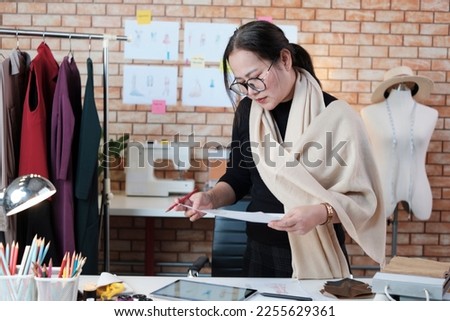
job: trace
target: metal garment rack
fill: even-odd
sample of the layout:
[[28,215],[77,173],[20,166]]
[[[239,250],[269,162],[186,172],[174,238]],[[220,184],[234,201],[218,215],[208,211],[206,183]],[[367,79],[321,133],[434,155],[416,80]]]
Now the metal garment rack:
[[121,36],[105,34],[72,33],[62,32],[42,31],[0,28],[0,34],[13,35],[17,37],[17,43],[18,41],[18,36],[37,36],[42,37],[45,41],[45,37],[76,39],[103,40],[103,96],[104,106],[103,129],[103,155],[105,167],[103,171],[103,181],[102,202],[101,209],[103,213],[104,252],[104,271],[109,272],[110,270],[110,235],[109,212],[109,203],[111,194],[110,183],[108,159],[109,159],[108,140],[109,136],[108,131],[108,117],[109,112],[108,108],[109,94],[109,84],[108,80],[109,76],[109,40],[124,41],[128,41],[129,40],[127,36]]

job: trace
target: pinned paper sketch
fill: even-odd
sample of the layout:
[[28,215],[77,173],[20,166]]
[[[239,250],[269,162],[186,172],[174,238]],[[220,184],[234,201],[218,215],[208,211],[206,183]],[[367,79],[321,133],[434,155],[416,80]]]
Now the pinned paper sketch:
[[131,20],[125,21],[125,33],[132,41],[125,43],[125,48],[124,53],[126,59],[137,59],[160,60],[178,60],[179,30],[179,22],[154,21],[149,24],[138,24],[137,21]]
[[124,66],[123,89],[123,102],[126,104],[145,104],[150,105],[155,100],[164,100],[169,105],[175,105],[177,96],[177,67],[149,66],[143,66],[127,65]]
[[288,39],[290,43],[298,43],[298,30],[297,26],[293,25],[276,25],[282,29],[285,34],[286,38]]
[[186,23],[184,28],[184,60],[189,63],[193,57],[203,57],[205,61],[212,62],[219,62],[222,58],[222,56],[229,39],[233,34],[237,27],[237,25],[231,24],[205,23]]
[[223,75],[219,68],[195,68],[185,67],[183,70],[183,80],[182,99],[183,105],[190,106],[224,107],[231,107],[231,103],[229,98],[226,93],[225,86],[223,80]]
[[[184,59],[187,64],[195,57],[203,57],[206,62],[220,62],[222,59],[223,53],[230,38],[234,33],[238,26],[234,24],[204,23],[186,23],[184,29]],[[286,36],[291,43],[297,43],[298,38],[297,34],[299,29],[294,25],[278,25],[285,33]]]

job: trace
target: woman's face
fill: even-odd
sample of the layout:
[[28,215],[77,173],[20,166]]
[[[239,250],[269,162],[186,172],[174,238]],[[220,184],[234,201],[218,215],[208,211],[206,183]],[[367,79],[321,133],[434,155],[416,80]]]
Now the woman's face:
[[272,110],[280,103],[292,99],[293,95],[296,74],[292,68],[290,58],[287,63],[288,67],[286,69],[286,60],[281,56],[272,66],[272,61],[264,61],[252,52],[238,49],[233,51],[230,55],[228,60],[232,71],[235,78],[234,82],[244,83],[249,79],[254,78],[258,78],[264,81],[266,89],[260,92],[247,85],[247,95],[250,99],[254,100],[263,108],[267,110]]

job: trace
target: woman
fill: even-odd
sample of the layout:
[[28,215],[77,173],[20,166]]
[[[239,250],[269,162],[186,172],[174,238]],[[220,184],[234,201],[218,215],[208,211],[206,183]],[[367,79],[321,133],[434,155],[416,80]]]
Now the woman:
[[[282,30],[272,23],[264,21],[254,21],[239,27],[230,39],[223,56],[224,66],[229,65],[235,78],[230,85],[227,67],[224,71],[225,85],[232,91],[242,96],[236,111],[233,128],[230,158],[226,173],[211,190],[194,194],[184,203],[198,210],[186,210],[185,214],[193,222],[205,214],[199,210],[216,208],[231,204],[248,194],[252,197],[247,212],[257,211],[285,213],[282,219],[265,224],[247,223],[248,244],[245,259],[246,276],[257,277],[335,278],[350,276],[350,270],[345,250],[343,229],[377,262],[383,262],[385,245],[385,220],[379,199],[381,194],[380,185],[364,127],[358,114],[347,104],[322,91],[313,69],[310,57],[304,49],[297,45],[289,43]],[[178,205],[177,210],[184,210],[182,205]]]

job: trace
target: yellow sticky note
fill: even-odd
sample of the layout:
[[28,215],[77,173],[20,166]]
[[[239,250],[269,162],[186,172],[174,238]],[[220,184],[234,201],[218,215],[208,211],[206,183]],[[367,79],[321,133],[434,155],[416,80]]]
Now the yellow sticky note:
[[152,15],[151,10],[137,10],[136,17],[138,25],[139,24],[150,24],[152,17]]

